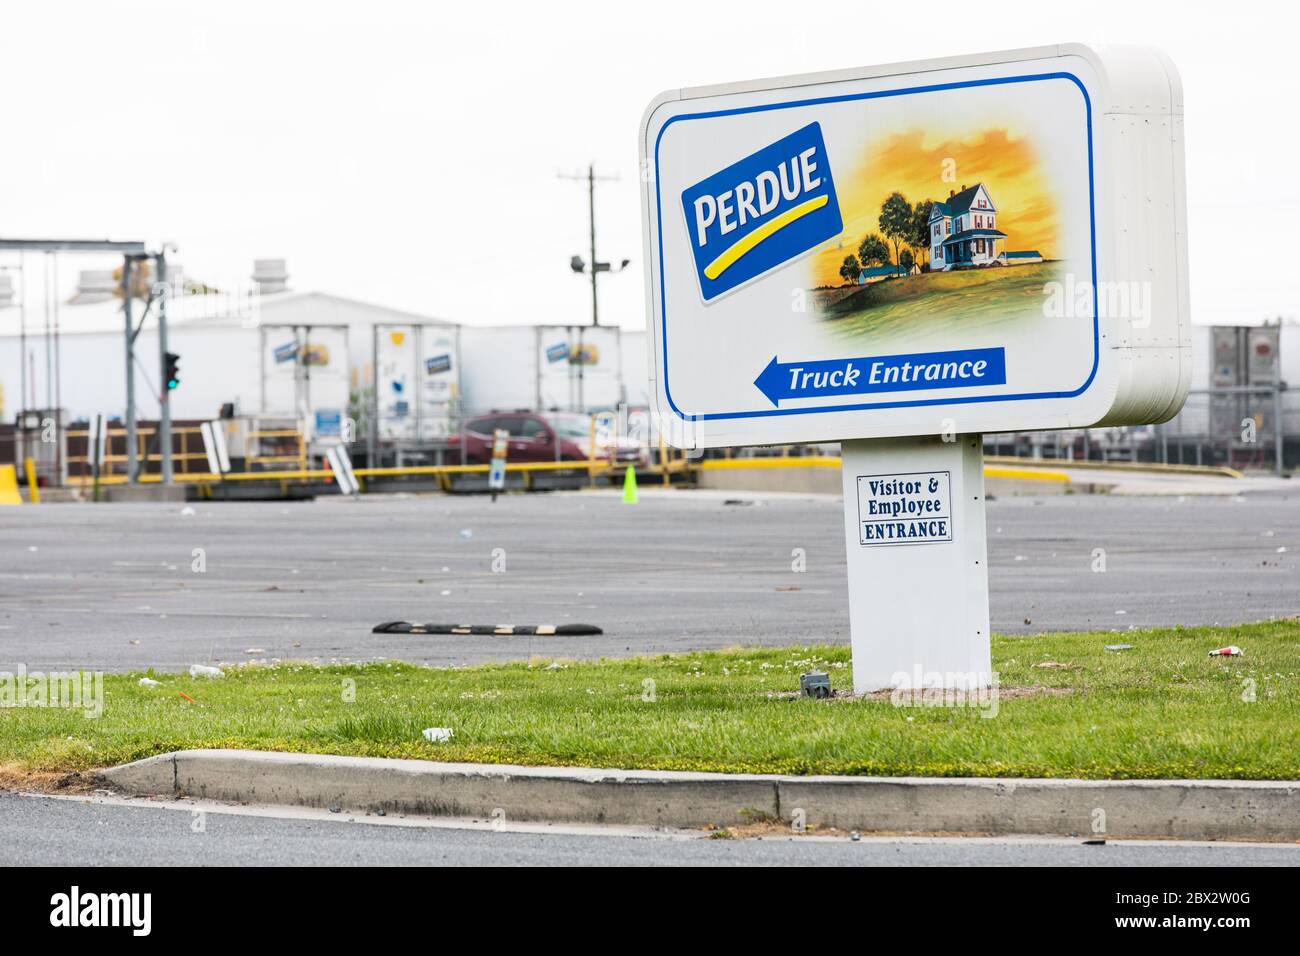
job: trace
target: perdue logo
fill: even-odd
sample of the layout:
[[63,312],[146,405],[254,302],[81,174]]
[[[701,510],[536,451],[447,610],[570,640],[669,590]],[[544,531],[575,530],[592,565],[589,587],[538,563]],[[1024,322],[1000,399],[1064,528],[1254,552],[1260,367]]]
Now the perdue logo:
[[840,234],[843,224],[820,125],[815,122],[746,157],[684,191],[682,201],[703,297],[706,302]]

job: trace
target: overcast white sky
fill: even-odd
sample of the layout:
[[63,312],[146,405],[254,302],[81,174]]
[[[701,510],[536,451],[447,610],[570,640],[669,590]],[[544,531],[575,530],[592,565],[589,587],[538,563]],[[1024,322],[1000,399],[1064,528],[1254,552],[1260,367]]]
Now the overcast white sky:
[[[0,40],[0,129],[0,236],[103,237],[176,241],[187,274],[220,284],[246,280],[254,257],[285,257],[296,289],[320,289],[473,324],[588,321],[589,291],[567,262],[587,247],[585,187],[555,177],[595,161],[599,172],[622,177],[597,189],[600,258],[632,258],[635,266],[602,282],[602,320],[634,328],[644,326],[636,150],[638,124],[646,103],[661,89],[1068,41],[1155,43],[1179,64],[1185,85],[1193,318],[1202,323],[1300,315],[1300,282],[1287,241],[1300,217],[1295,39],[1277,3],[998,3],[974,13],[972,3],[810,5],[796,2],[442,3],[101,2],[8,4]],[[69,285],[93,258],[60,265]]]

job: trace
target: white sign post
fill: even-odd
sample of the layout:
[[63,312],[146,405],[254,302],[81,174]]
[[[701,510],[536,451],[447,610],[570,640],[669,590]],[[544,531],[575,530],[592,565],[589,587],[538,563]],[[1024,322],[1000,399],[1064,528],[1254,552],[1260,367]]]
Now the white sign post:
[[1162,422],[1175,415],[1186,397],[1191,368],[1185,223],[1181,87],[1174,67],[1157,50],[1069,45],[664,93],[646,110],[641,137],[651,377],[660,429],[679,448],[841,441],[855,689],[860,692],[903,685],[970,687],[991,680],[981,435],[987,433]]
[[982,439],[977,435],[962,435],[948,442],[939,437],[843,441],[842,447],[854,687],[865,690],[909,686],[940,686],[967,689],[989,686],[991,669]]

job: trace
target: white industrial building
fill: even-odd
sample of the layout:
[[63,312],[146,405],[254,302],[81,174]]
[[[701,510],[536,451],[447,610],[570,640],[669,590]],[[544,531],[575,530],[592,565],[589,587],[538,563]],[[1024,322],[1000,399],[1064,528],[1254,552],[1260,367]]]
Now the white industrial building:
[[[502,408],[612,409],[621,403],[643,408],[648,401],[644,334],[611,327],[547,326],[474,327],[325,293],[290,289],[283,260],[258,260],[250,287],[237,293],[215,291],[168,271],[174,293],[167,299],[168,351],[179,355],[179,386],[169,395],[173,420],[207,420],[224,414],[241,419],[276,419],[294,422],[316,449],[339,440],[345,419],[358,422],[354,439],[412,446],[448,437],[462,415]],[[118,281],[111,271],[82,271],[75,292],[51,308],[27,302],[25,313],[16,296],[11,272],[0,272],[0,382],[4,420],[11,422],[20,409],[63,408],[68,422],[120,418],[125,404],[125,325]],[[133,321],[142,328],[135,343],[137,416],[141,421],[159,417],[160,366],[156,314],[139,323],[145,302],[133,299]]]

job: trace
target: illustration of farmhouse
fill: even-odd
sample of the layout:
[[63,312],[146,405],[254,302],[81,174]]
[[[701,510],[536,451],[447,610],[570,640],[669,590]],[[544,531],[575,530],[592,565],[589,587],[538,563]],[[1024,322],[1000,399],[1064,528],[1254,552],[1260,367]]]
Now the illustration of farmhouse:
[[[1031,141],[995,128],[954,133],[927,146],[927,131],[911,128],[878,136],[853,174],[837,179],[845,233],[819,251],[808,272],[815,310],[836,336],[866,337],[879,347],[922,334],[944,339],[958,322],[963,330],[990,329],[1012,320],[1034,321],[1042,315],[1044,287],[1062,279],[1068,267],[1060,204]],[[957,157],[978,181],[958,187],[949,174],[948,157]],[[936,168],[945,171],[943,185],[932,176]]]
[[1019,265],[1041,262],[1042,256],[1036,251],[1018,252],[997,251],[997,243],[1007,235],[996,228],[998,211],[983,184],[978,183],[968,188],[964,184],[960,191],[950,191],[947,201],[933,203],[930,219],[930,267],[933,272],[991,265]]

